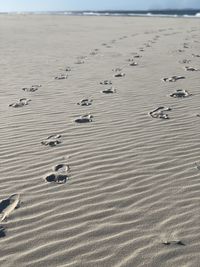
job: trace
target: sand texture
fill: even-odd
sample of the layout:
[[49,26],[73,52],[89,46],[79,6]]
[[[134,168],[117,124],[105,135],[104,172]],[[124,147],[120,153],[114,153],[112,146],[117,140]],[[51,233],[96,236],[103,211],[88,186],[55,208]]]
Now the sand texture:
[[42,15],[0,15],[0,119],[1,123],[0,136],[1,143],[0,156],[0,267],[178,267],[200,267],[200,150],[199,146],[200,128],[200,20],[184,18],[75,17]]

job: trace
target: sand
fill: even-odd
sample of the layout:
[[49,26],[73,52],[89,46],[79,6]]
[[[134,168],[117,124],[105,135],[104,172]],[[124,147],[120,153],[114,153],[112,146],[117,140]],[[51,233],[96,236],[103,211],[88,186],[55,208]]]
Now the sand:
[[[0,99],[1,143],[0,156],[1,160],[0,195],[0,211],[10,211],[7,217],[0,222],[0,267],[42,267],[47,266],[72,267],[157,267],[164,266],[200,267],[200,173],[198,167],[200,163],[199,138],[200,134],[199,79],[200,71],[185,71],[185,66],[200,69],[200,20],[188,18],[82,17],[49,15],[0,15],[0,32],[1,36],[0,49]],[[162,106],[169,118],[151,117],[148,113]],[[180,89],[188,91],[190,96],[182,98],[170,97],[173,92]],[[20,205],[17,209],[8,200],[14,194],[20,195]],[[86,123],[76,123],[75,119],[85,115],[90,115],[94,117]],[[163,82],[163,77],[184,76],[185,79]],[[90,105],[82,106],[80,100],[89,99]],[[17,108],[9,105],[17,101],[24,104]],[[101,91],[112,88],[114,92],[105,94]],[[111,85],[99,84],[105,80],[112,81]],[[49,138],[53,143],[43,145]],[[113,77],[118,73],[123,73],[122,77]],[[45,177],[54,178],[48,182]],[[66,77],[61,80],[54,77]],[[185,59],[190,61],[184,64]]]

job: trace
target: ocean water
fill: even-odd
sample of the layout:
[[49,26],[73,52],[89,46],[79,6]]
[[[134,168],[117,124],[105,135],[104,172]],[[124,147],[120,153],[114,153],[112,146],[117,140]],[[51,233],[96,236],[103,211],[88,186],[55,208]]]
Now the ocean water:
[[165,10],[158,10],[138,11],[92,11],[74,11],[64,12],[60,12],[60,14],[70,15],[74,15],[93,16],[161,16],[180,17],[195,17],[200,18],[200,10],[194,9],[187,9],[179,10],[167,9]]
[[[167,9],[163,10],[150,10],[146,11],[142,10],[135,10],[131,11],[131,10],[127,11],[121,10],[114,10],[94,11],[87,10],[85,11],[54,11],[28,12],[12,12],[12,14],[42,14],[61,15],[65,15],[72,16],[70,15],[85,16],[156,16],[163,17],[161,16],[168,17],[193,17],[200,18],[200,9]],[[0,14],[4,14],[7,12],[1,13],[0,11]]]

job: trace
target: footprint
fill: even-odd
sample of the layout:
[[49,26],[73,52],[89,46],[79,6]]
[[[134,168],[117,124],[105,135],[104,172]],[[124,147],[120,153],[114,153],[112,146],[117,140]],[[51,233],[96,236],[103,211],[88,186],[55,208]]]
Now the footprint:
[[116,93],[116,89],[113,89],[111,86],[111,88],[100,91],[105,94],[111,94]]
[[43,145],[53,147],[63,142],[61,140],[61,136],[60,134],[56,134],[54,135],[48,136],[48,137],[40,143]]
[[78,55],[77,60],[82,60],[87,59],[87,56],[85,56],[81,55],[83,56],[79,56]]
[[59,75],[54,77],[54,79],[59,80],[67,79],[68,77],[68,75],[66,74],[61,74]]
[[191,94],[186,90],[181,89],[177,89],[174,93],[170,94],[171,97],[179,98],[183,98],[191,96]]
[[195,166],[196,166],[199,171],[200,169],[200,165],[198,165],[195,161]]
[[185,66],[184,70],[185,69],[187,71],[199,71],[200,69],[194,68],[195,67]]
[[126,61],[130,62],[134,62],[134,59],[132,58],[130,58]]
[[86,123],[94,121],[93,120],[93,116],[91,115],[84,115],[82,116],[81,116],[74,120],[76,123]]
[[193,57],[198,57],[199,59],[200,55],[196,54],[192,54]]
[[78,101],[77,105],[84,106],[88,106],[92,105],[93,100],[91,99],[84,98],[86,99],[82,99],[79,103]]
[[179,63],[184,64],[190,63],[191,61],[192,60],[184,59],[180,61],[179,62]]
[[19,207],[20,201],[20,196],[19,194],[15,194],[13,195],[12,195],[8,198],[4,200],[3,199],[0,203],[0,221],[2,221],[8,217],[14,210],[15,209]]
[[94,56],[98,54],[96,51],[93,51],[89,53],[89,55]]
[[94,49],[90,52],[90,55],[97,55],[99,51],[100,50],[96,48]]
[[181,79],[185,79],[185,77],[183,76],[173,76],[169,78],[165,77],[167,78],[163,78],[161,79],[165,82],[176,82],[176,81]]
[[69,66],[65,68],[65,70],[66,72],[70,72],[71,70],[71,68]]
[[22,88],[23,91],[30,92],[34,92],[38,90],[40,86],[41,88],[41,85],[32,85],[30,88],[26,87]]
[[52,183],[62,184],[66,183],[66,182],[69,178],[70,177],[66,174],[61,174],[54,173],[47,175],[45,178],[47,182]]
[[48,174],[45,178],[46,182],[52,183],[63,184],[67,182],[68,179],[69,181],[69,176],[70,168],[68,164],[62,163],[60,164],[58,164],[51,169],[53,169],[53,173]]
[[100,84],[103,85],[111,85],[112,83],[112,81],[108,80],[103,80],[105,81],[101,81]]
[[184,43],[183,46],[183,48],[188,49],[189,47],[190,46],[186,43]]
[[83,60],[78,60],[73,63],[77,64],[84,64],[86,62]]
[[174,52],[177,52],[182,53],[186,51],[182,49],[179,49]]
[[138,64],[138,63],[133,61],[133,62],[128,65],[130,66],[137,66]]
[[114,72],[121,72],[122,70],[123,69],[118,67],[111,70]]
[[28,104],[31,100],[30,99],[22,98],[23,99],[19,99],[17,102],[10,104],[9,103],[9,107],[14,107],[15,108],[22,107],[28,105]]
[[118,73],[113,75],[115,77],[124,77],[125,75],[125,73]]
[[149,115],[153,118],[168,119],[169,119],[169,118],[168,114],[164,113],[167,111],[171,111],[171,108],[159,107],[154,110],[150,112],[149,111]]

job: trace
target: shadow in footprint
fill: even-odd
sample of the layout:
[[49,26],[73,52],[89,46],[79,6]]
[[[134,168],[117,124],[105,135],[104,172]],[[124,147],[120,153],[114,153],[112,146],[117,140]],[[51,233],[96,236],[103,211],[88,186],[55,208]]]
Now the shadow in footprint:
[[124,77],[125,75],[125,73],[118,73],[113,76],[115,77]]
[[180,240],[176,240],[174,241],[165,241],[161,244],[168,246],[173,244],[174,245],[183,246],[187,245]]
[[74,121],[77,123],[88,123],[93,121],[93,116],[91,115],[84,115],[82,116],[81,116],[75,119]]
[[0,213],[2,213],[10,204],[10,199],[8,198],[9,199],[2,200],[0,203]]
[[2,238],[6,236],[5,231],[5,230],[1,225],[0,228],[0,238]]
[[60,184],[67,183],[65,182],[69,179],[68,175],[64,174],[59,174],[53,173],[51,174],[50,174],[45,178],[47,182],[51,183],[55,183]]
[[107,94],[111,94],[116,93],[116,89],[115,89],[111,87],[112,88],[106,89],[101,91],[101,93]]

